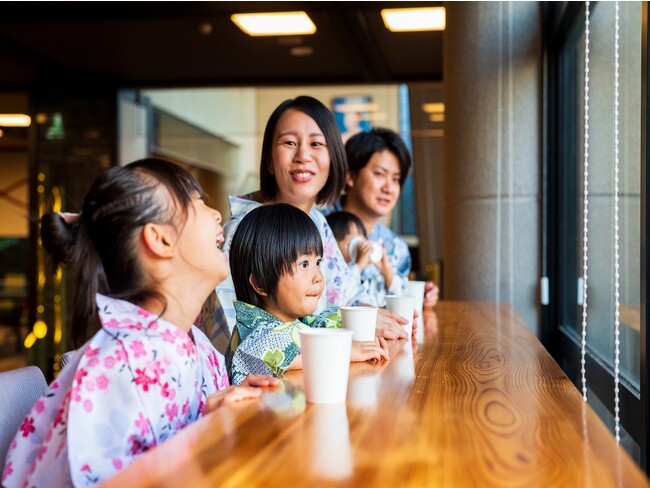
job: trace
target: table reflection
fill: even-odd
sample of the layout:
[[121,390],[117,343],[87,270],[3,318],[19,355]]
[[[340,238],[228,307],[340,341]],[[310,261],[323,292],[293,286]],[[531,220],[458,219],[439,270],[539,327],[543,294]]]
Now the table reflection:
[[350,444],[349,427],[346,403],[329,405],[320,405],[308,404],[307,413],[311,415],[311,425],[312,431],[309,458],[313,472],[317,477],[330,480],[339,480],[351,477],[353,470],[353,456]]

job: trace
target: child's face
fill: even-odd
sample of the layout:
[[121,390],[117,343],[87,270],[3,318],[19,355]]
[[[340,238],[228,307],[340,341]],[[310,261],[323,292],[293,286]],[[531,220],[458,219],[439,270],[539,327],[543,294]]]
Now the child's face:
[[346,262],[350,263],[351,259],[349,252],[349,245],[351,240],[355,237],[359,236],[364,237],[363,235],[356,225],[352,221],[348,227],[348,232],[344,238],[340,241],[338,243],[340,249]]
[[323,276],[320,268],[321,256],[313,254],[300,256],[293,266],[293,274],[285,273],[280,277],[277,292],[277,303],[272,302],[268,296],[264,298],[266,311],[285,322],[294,321],[298,318],[312,314],[315,310],[324,288]]
[[223,229],[221,225],[221,214],[207,205],[198,193],[193,198],[189,208],[186,221],[177,243],[182,258],[191,268],[203,274],[208,279],[213,280],[215,285],[227,277],[229,272],[229,266],[224,253],[219,248],[223,241]]

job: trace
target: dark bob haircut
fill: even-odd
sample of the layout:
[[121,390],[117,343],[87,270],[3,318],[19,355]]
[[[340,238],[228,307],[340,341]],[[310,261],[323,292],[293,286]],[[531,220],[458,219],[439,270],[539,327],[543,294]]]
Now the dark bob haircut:
[[348,234],[350,224],[354,224],[364,237],[367,237],[367,232],[365,226],[359,217],[352,213],[344,211],[338,211],[329,214],[326,218],[336,240],[339,241],[343,240]]
[[263,308],[263,300],[250,283],[249,278],[260,288],[269,294],[270,299],[276,303],[279,280],[284,273],[293,274],[294,263],[301,255],[310,254],[323,255],[323,244],[317,226],[305,212],[289,204],[279,203],[260,206],[249,212],[242,220],[235,231],[230,249],[230,267],[236,295],[238,300]]
[[393,154],[398,160],[400,171],[400,187],[403,186],[411,167],[411,156],[402,138],[392,130],[384,128],[374,128],[367,132],[362,132],[355,135],[348,139],[345,147],[350,174],[357,175],[366,165],[375,153],[381,152],[387,150]]
[[323,133],[328,148],[331,161],[329,174],[325,186],[321,189],[316,198],[316,205],[330,205],[337,201],[345,185],[345,180],[347,169],[345,151],[340,132],[331,111],[315,98],[307,96],[301,96],[286,100],[276,108],[269,118],[264,133],[261,153],[260,170],[260,190],[265,201],[273,200],[278,194],[277,182],[274,175],[269,172],[272,161],[272,153],[276,128],[280,117],[288,110],[292,109],[302,112],[314,120]]

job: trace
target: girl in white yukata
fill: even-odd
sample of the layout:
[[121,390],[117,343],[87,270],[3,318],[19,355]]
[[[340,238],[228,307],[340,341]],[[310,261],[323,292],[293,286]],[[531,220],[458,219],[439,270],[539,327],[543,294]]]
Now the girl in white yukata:
[[[260,390],[251,386],[266,386],[278,383],[271,377],[248,377],[241,382],[244,387],[230,387],[223,358],[193,323],[213,289],[228,274],[228,264],[219,246],[223,239],[220,214],[206,205],[199,185],[188,172],[164,160],[145,159],[123,167],[114,167],[96,179],[86,197],[80,214],[45,214],[41,221],[42,242],[57,266],[63,263],[73,266],[77,273],[72,322],[72,336],[78,351],[25,418],[9,450],[2,476],[2,486],[86,486],[101,482],[212,409],[224,403],[259,396]],[[84,344],[90,323],[98,331]]]
[[[227,365],[233,384],[240,384],[250,374],[270,374],[279,376],[289,369],[302,369],[302,362],[299,330],[311,327],[341,327],[341,318],[337,307],[332,307],[312,316],[324,289],[324,280],[321,268],[323,245],[318,229],[307,213],[292,205],[280,203],[261,206],[250,211],[241,221],[233,237],[230,252],[232,277],[238,300],[234,302],[236,314],[236,325],[226,355]],[[361,342],[353,341],[350,361],[388,360],[388,353],[385,339],[376,337],[375,341]]]

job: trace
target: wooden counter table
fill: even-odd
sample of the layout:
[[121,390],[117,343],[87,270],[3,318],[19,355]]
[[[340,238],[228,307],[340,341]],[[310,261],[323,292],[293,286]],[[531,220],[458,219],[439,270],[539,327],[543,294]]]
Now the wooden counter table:
[[417,341],[390,341],[391,360],[383,365],[363,363],[351,364],[347,405],[331,406],[305,405],[301,371],[289,373],[279,388],[265,392],[260,400],[250,400],[230,405],[213,412],[148,453],[102,486],[108,487],[161,486],[279,487],[327,485],[363,487],[367,486],[478,487],[647,487],[648,479],[616,441],[552,358],[509,306],[483,302],[441,302],[432,313],[427,313]]

